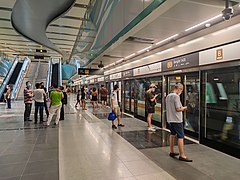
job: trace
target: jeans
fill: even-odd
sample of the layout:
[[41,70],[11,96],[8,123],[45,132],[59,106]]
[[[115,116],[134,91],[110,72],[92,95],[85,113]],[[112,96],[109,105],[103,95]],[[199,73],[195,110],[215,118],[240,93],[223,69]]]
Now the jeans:
[[35,123],[37,123],[38,115],[38,111],[39,109],[40,117],[40,122],[43,122],[43,116],[44,102],[35,102],[35,114],[34,115]]
[[25,103],[25,107],[24,116],[24,121],[29,121],[31,112],[32,103]]
[[49,112],[47,104],[46,97],[44,97],[44,106],[47,117],[49,116]]
[[11,98],[7,98],[7,108],[11,109]]

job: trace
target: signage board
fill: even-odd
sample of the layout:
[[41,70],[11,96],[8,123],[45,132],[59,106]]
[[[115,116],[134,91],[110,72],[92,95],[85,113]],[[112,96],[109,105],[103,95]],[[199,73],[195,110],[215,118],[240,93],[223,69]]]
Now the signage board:
[[110,75],[110,80],[116,79],[120,79],[122,77],[122,73],[120,72],[118,73],[117,73]]
[[145,74],[149,74],[161,72],[161,62],[156,63],[152,64],[137,68],[133,70],[133,76],[143,75]]
[[186,68],[199,66],[199,53],[194,53],[192,54],[188,54],[190,55],[183,56],[176,58],[170,59],[166,61],[162,62],[162,71],[167,71],[180,69],[184,69]]
[[78,74],[81,75],[103,75],[104,73],[103,69],[96,69],[82,68],[78,68]]
[[240,50],[239,52],[240,46],[240,42],[236,42],[236,43],[229,44],[227,45],[221,46],[211,49],[203,51],[199,53],[199,64],[201,65],[205,65],[210,64],[223,62],[235,60],[239,60],[240,54]]
[[104,76],[104,81],[107,82],[110,80],[110,76],[108,75],[109,76]]
[[122,76],[123,78],[132,77],[133,75],[133,70],[132,69],[130,70],[124,71],[122,72]]

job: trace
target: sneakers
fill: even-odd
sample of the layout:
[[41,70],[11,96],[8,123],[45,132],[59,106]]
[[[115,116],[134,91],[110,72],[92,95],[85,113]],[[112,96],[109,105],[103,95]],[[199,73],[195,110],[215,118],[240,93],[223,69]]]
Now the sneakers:
[[152,127],[148,127],[148,131],[150,131],[155,132],[156,130],[156,129]]
[[118,128],[114,125],[112,125],[112,129],[116,129]]
[[126,126],[122,124],[118,124],[118,127],[124,127]]

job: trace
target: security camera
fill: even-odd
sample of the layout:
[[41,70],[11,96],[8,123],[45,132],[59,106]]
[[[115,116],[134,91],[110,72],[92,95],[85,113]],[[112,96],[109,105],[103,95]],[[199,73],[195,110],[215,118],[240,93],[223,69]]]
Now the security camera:
[[229,8],[224,9],[222,12],[223,15],[222,16],[225,21],[230,20],[233,15],[233,9],[229,7]]
[[99,68],[103,68],[105,66],[101,63],[103,62],[101,60],[100,63],[98,66]]

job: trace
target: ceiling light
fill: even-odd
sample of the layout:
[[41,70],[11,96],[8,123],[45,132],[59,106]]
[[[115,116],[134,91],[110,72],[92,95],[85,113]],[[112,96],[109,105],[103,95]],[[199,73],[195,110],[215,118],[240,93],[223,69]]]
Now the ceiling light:
[[204,39],[204,37],[203,37],[196,39],[180,45],[177,47],[184,47],[190,44],[192,44],[200,41]]
[[157,53],[155,54],[160,55],[161,55],[168,52],[172,51],[174,48],[171,48]]
[[142,60],[135,60],[137,61],[133,61],[133,63],[137,63],[141,61]]
[[125,59],[127,59],[135,55],[137,53],[132,53],[134,54],[130,54],[130,55],[125,57]]
[[218,15],[213,17],[207,20],[200,23],[189,28],[185,30],[186,32],[198,27],[202,25],[207,24],[207,23],[220,17],[222,17],[222,14],[220,14]]
[[122,59],[121,59],[115,62],[117,63],[117,64],[122,62],[124,59],[123,57]]
[[177,34],[174,35],[169,37],[163,40],[156,43],[155,45],[158,45],[171,39],[179,35]]
[[145,48],[137,52],[140,53],[141,53],[145,51],[149,51],[149,50],[152,46],[153,45],[150,46]]

